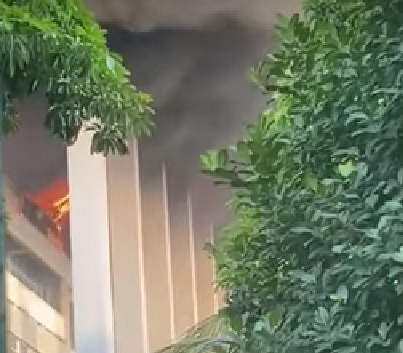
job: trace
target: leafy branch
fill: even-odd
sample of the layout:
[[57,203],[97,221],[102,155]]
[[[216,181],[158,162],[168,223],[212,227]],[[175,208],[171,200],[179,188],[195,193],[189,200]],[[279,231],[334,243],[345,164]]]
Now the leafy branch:
[[153,112],[150,107],[151,97],[139,91],[130,84],[128,71],[124,68],[121,58],[107,49],[104,32],[96,23],[90,14],[78,0],[63,1],[59,0],[1,0],[0,5],[0,67],[3,90],[4,112],[3,127],[6,132],[14,131],[18,124],[15,103],[26,96],[38,92],[46,98],[48,108],[45,125],[54,134],[70,145],[75,142],[81,129],[90,130],[94,133],[91,151],[105,153],[127,153],[126,139],[150,133],[151,122],[150,117]]

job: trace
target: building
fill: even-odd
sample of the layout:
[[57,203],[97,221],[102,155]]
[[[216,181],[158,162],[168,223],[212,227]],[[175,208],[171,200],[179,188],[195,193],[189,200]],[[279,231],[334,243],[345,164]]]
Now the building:
[[9,235],[7,242],[7,314],[9,334],[9,353],[134,353],[150,353],[180,338],[187,329],[216,312],[223,303],[221,295],[214,290],[214,265],[204,250],[205,242],[214,242],[217,231],[228,218],[224,206],[227,193],[199,173],[199,156],[208,149],[228,145],[240,135],[247,123],[256,118],[264,107],[264,99],[253,89],[245,72],[264,54],[272,37],[270,31],[246,28],[232,22],[206,30],[165,30],[137,35],[116,29],[109,32],[110,45],[122,54],[132,73],[134,82],[155,97],[157,114],[157,127],[151,139],[130,142],[130,155],[122,157],[89,156],[90,135],[82,134],[74,146],[67,148],[50,137],[42,126],[44,106],[34,98],[20,106],[22,121],[20,131],[3,142],[3,167]]
[[[73,350],[75,341],[78,352],[133,352],[152,352],[179,338],[191,326],[216,312],[221,304],[221,297],[213,288],[213,265],[203,249],[206,242],[214,240],[214,226],[222,216],[208,209],[208,204],[221,204],[219,192],[211,197],[207,180],[193,180],[193,185],[182,170],[177,170],[160,158],[151,158],[146,144],[140,157],[137,141],[131,141],[131,154],[124,157],[109,157],[89,156],[90,135],[83,135],[75,146],[66,149],[47,136],[39,118],[33,121],[25,120],[26,110],[39,103],[31,101],[21,108],[23,119],[20,132],[4,142],[4,180],[8,233],[6,252],[7,264],[6,287],[7,295],[8,343],[10,353],[66,353]],[[54,160],[56,166],[45,170]],[[46,152],[59,150],[54,156]],[[140,160],[145,160],[143,167],[139,168]]]
[[58,192],[66,193],[55,185],[45,192],[37,195],[17,197],[10,182],[6,182],[4,186],[5,193],[8,231],[6,242],[6,299],[9,353],[39,353],[46,352],[69,353],[73,346],[73,339],[71,273],[68,243],[68,238],[60,236],[66,234],[66,227],[59,227],[67,223],[46,215],[49,208],[47,204],[51,205],[59,200]]

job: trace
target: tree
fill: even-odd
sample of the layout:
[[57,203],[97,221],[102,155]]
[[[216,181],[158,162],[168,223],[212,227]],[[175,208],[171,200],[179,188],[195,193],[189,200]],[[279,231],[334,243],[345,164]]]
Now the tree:
[[[231,185],[234,192],[231,204],[237,219],[223,232],[220,243],[212,250],[216,260],[218,284],[229,293],[228,305],[235,311],[238,318],[229,328],[242,342],[236,346],[224,345],[214,351],[306,353],[403,352],[403,346],[403,122],[401,115],[403,108],[403,0],[307,0],[301,15],[295,15],[280,26],[280,44],[277,51],[256,68],[255,77],[262,89],[273,94],[273,100],[256,124],[248,128],[247,135],[233,149],[211,152],[203,158],[207,172]],[[188,337],[189,349],[182,352],[203,352],[190,344],[195,337]],[[209,341],[222,341],[218,336]]]
[[[74,143],[82,130],[92,131],[93,135],[91,153],[128,153],[126,140],[131,137],[137,137],[143,134],[148,134],[151,126],[150,116],[152,112],[150,106],[151,100],[148,95],[140,92],[130,85],[129,74],[122,64],[121,58],[107,49],[104,33],[79,0],[0,0],[0,122],[1,136],[18,129],[18,118],[15,108],[15,103],[27,96],[36,93],[45,98],[48,105],[45,126],[56,136],[68,144]],[[2,269],[0,294],[1,308],[1,325],[0,350],[5,352],[4,248],[5,228],[2,223],[0,243],[0,264]]]

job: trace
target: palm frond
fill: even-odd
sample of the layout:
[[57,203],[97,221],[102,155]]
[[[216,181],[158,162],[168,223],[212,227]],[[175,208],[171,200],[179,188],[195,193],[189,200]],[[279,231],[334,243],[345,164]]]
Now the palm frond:
[[222,309],[216,314],[208,318],[196,325],[186,332],[181,340],[155,353],[242,353],[242,344],[239,338],[231,328],[231,311],[228,307]]

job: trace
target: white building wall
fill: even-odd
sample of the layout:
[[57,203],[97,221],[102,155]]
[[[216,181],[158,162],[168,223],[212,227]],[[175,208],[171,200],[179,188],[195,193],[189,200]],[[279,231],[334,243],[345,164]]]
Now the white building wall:
[[82,134],[74,146],[68,149],[68,172],[70,192],[71,220],[70,227],[74,310],[75,348],[78,353],[114,353],[113,323],[110,252],[109,239],[110,235],[109,228],[107,190],[106,158],[99,156],[90,156],[91,134]]
[[217,298],[213,288],[213,265],[204,249],[204,243],[211,240],[212,211],[202,212],[206,205],[201,198],[196,202],[197,194],[191,192],[189,185],[175,170],[167,168],[163,160],[145,160],[146,151],[138,151],[138,142],[132,142],[130,155],[122,157],[90,157],[86,140],[88,136],[83,136],[74,147],[69,148],[69,174],[71,198],[71,226],[76,348],[77,353],[151,353],[179,339],[185,331],[202,319],[213,314],[217,309]]

